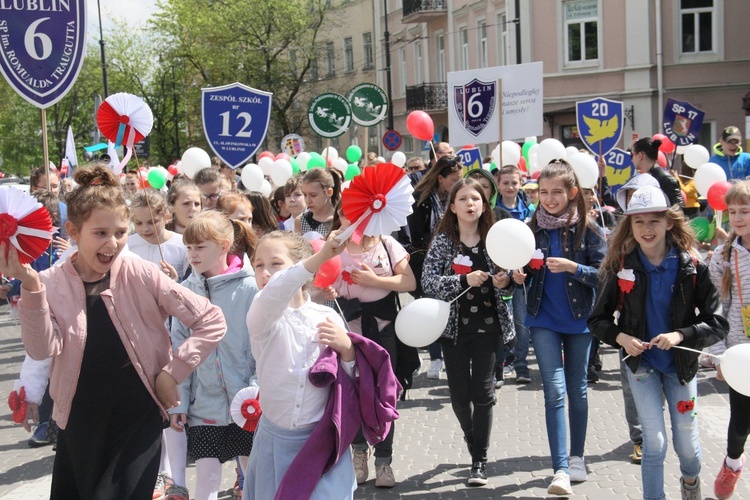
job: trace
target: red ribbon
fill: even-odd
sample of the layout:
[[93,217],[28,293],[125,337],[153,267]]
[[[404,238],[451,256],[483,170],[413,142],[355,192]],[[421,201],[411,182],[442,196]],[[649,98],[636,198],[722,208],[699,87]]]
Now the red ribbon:
[[256,399],[246,399],[241,406],[241,414],[246,420],[242,427],[245,431],[254,432],[257,427],[259,419],[262,413],[259,401]]
[[12,391],[8,398],[8,405],[12,412],[12,418],[15,423],[21,423],[26,419],[27,411],[27,406],[25,388],[21,387],[19,391]]

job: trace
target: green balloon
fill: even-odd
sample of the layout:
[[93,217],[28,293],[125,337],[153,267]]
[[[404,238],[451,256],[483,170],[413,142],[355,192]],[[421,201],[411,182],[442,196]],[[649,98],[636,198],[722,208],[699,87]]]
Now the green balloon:
[[296,158],[290,158],[290,162],[292,167],[293,173],[293,175],[299,174],[300,170],[299,163]]
[[315,168],[326,168],[326,162],[324,158],[318,153],[311,153],[310,156],[311,156],[308,162],[307,167],[308,170]]
[[710,223],[707,218],[701,217],[696,217],[689,222],[694,232],[697,239],[702,242],[709,241],[710,229]]
[[496,163],[494,161],[490,163],[490,171],[493,172],[497,167]]
[[147,177],[148,182],[151,187],[157,190],[161,189],[166,183],[167,179],[166,171],[162,168],[156,168],[149,171]]
[[350,163],[357,163],[361,159],[362,155],[362,151],[360,147],[355,145],[352,145],[347,148],[346,152],[346,156]]
[[527,141],[523,144],[522,149],[522,155],[525,159],[528,165],[529,160],[528,156],[529,152],[529,149],[537,142],[533,141]]
[[349,164],[345,173],[345,179],[348,181],[352,180],[355,177],[360,174],[360,170],[358,166],[356,164],[352,163],[353,164]]

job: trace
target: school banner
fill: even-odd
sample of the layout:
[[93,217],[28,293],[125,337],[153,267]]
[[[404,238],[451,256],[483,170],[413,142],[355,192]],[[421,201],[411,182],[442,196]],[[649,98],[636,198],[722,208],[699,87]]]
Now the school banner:
[[605,155],[616,147],[620,140],[623,131],[624,119],[624,110],[622,102],[601,98],[597,98],[584,101],[576,102],[576,115],[579,137],[586,147],[595,155]]
[[8,7],[0,9],[0,71],[14,90],[26,100],[40,109],[50,107],[64,97],[74,83],[82,67],[86,51],[87,0],[67,0],[56,2],[11,2],[1,2]]
[[[485,144],[496,143],[501,140],[521,139],[525,137],[543,135],[543,87],[542,62],[524,64],[453,72],[447,74],[449,129],[451,142],[455,144]],[[500,131],[500,113],[502,109],[502,135]]]
[[247,162],[261,146],[265,139],[270,121],[272,93],[255,89],[237,82],[229,85],[202,89],[202,118],[205,135],[211,148],[222,161],[234,169]]
[[705,113],[688,102],[668,98],[665,107],[662,124],[665,135],[677,146],[686,146],[694,143],[700,134]]
[[618,148],[615,148],[604,155],[606,167],[606,177],[612,193],[616,193],[635,173],[635,168],[628,152]]
[[469,148],[464,148],[459,151],[457,155],[461,160],[465,171],[473,170],[482,168],[482,156],[479,148],[473,147]]

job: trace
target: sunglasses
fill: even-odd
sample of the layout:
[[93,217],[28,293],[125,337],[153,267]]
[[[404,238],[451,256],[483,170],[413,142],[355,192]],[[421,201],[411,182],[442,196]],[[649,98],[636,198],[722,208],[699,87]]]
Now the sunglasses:
[[218,199],[222,194],[220,191],[219,193],[215,193],[208,195],[201,194],[201,198],[205,200],[209,200],[214,201],[218,200]]

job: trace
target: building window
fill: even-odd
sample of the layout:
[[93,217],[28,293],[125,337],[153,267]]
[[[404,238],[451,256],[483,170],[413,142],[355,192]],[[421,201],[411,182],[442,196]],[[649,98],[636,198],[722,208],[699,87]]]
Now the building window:
[[713,39],[714,31],[714,20],[717,16],[714,15],[714,4],[713,0],[681,0],[681,49],[683,54],[694,54],[699,53],[714,52],[714,43]]
[[598,44],[598,5],[597,0],[572,0],[564,3],[565,34],[566,58],[566,63],[592,62],[598,60],[599,49]]
[[488,61],[487,29],[487,25],[485,20],[483,20],[478,22],[477,26],[478,42],[479,54],[478,62],[480,68],[485,68],[489,66]]
[[437,64],[436,67],[436,82],[446,82],[445,51],[445,39],[443,34],[436,35]]
[[363,33],[363,48],[364,64],[363,69],[368,70],[373,68],[373,56],[372,37],[371,33]]
[[507,65],[509,62],[508,45],[507,14],[500,14],[498,17],[497,27],[498,39],[498,65]]
[[404,96],[406,92],[407,79],[406,78],[406,68],[407,70],[406,61],[406,49],[402,47],[399,51],[399,62],[400,66],[399,71],[399,83],[400,95]]
[[354,63],[353,46],[353,42],[351,37],[344,38],[345,71],[346,73],[350,73],[354,72]]
[[459,29],[459,40],[460,58],[461,70],[469,70],[469,49],[468,30],[465,26]]
[[414,46],[415,50],[414,49],[415,55],[415,85],[422,83],[422,46],[420,42],[421,41],[417,41]]
[[327,76],[331,77],[335,76],[336,71],[335,60],[335,48],[333,42],[326,42],[326,52],[327,72]]

